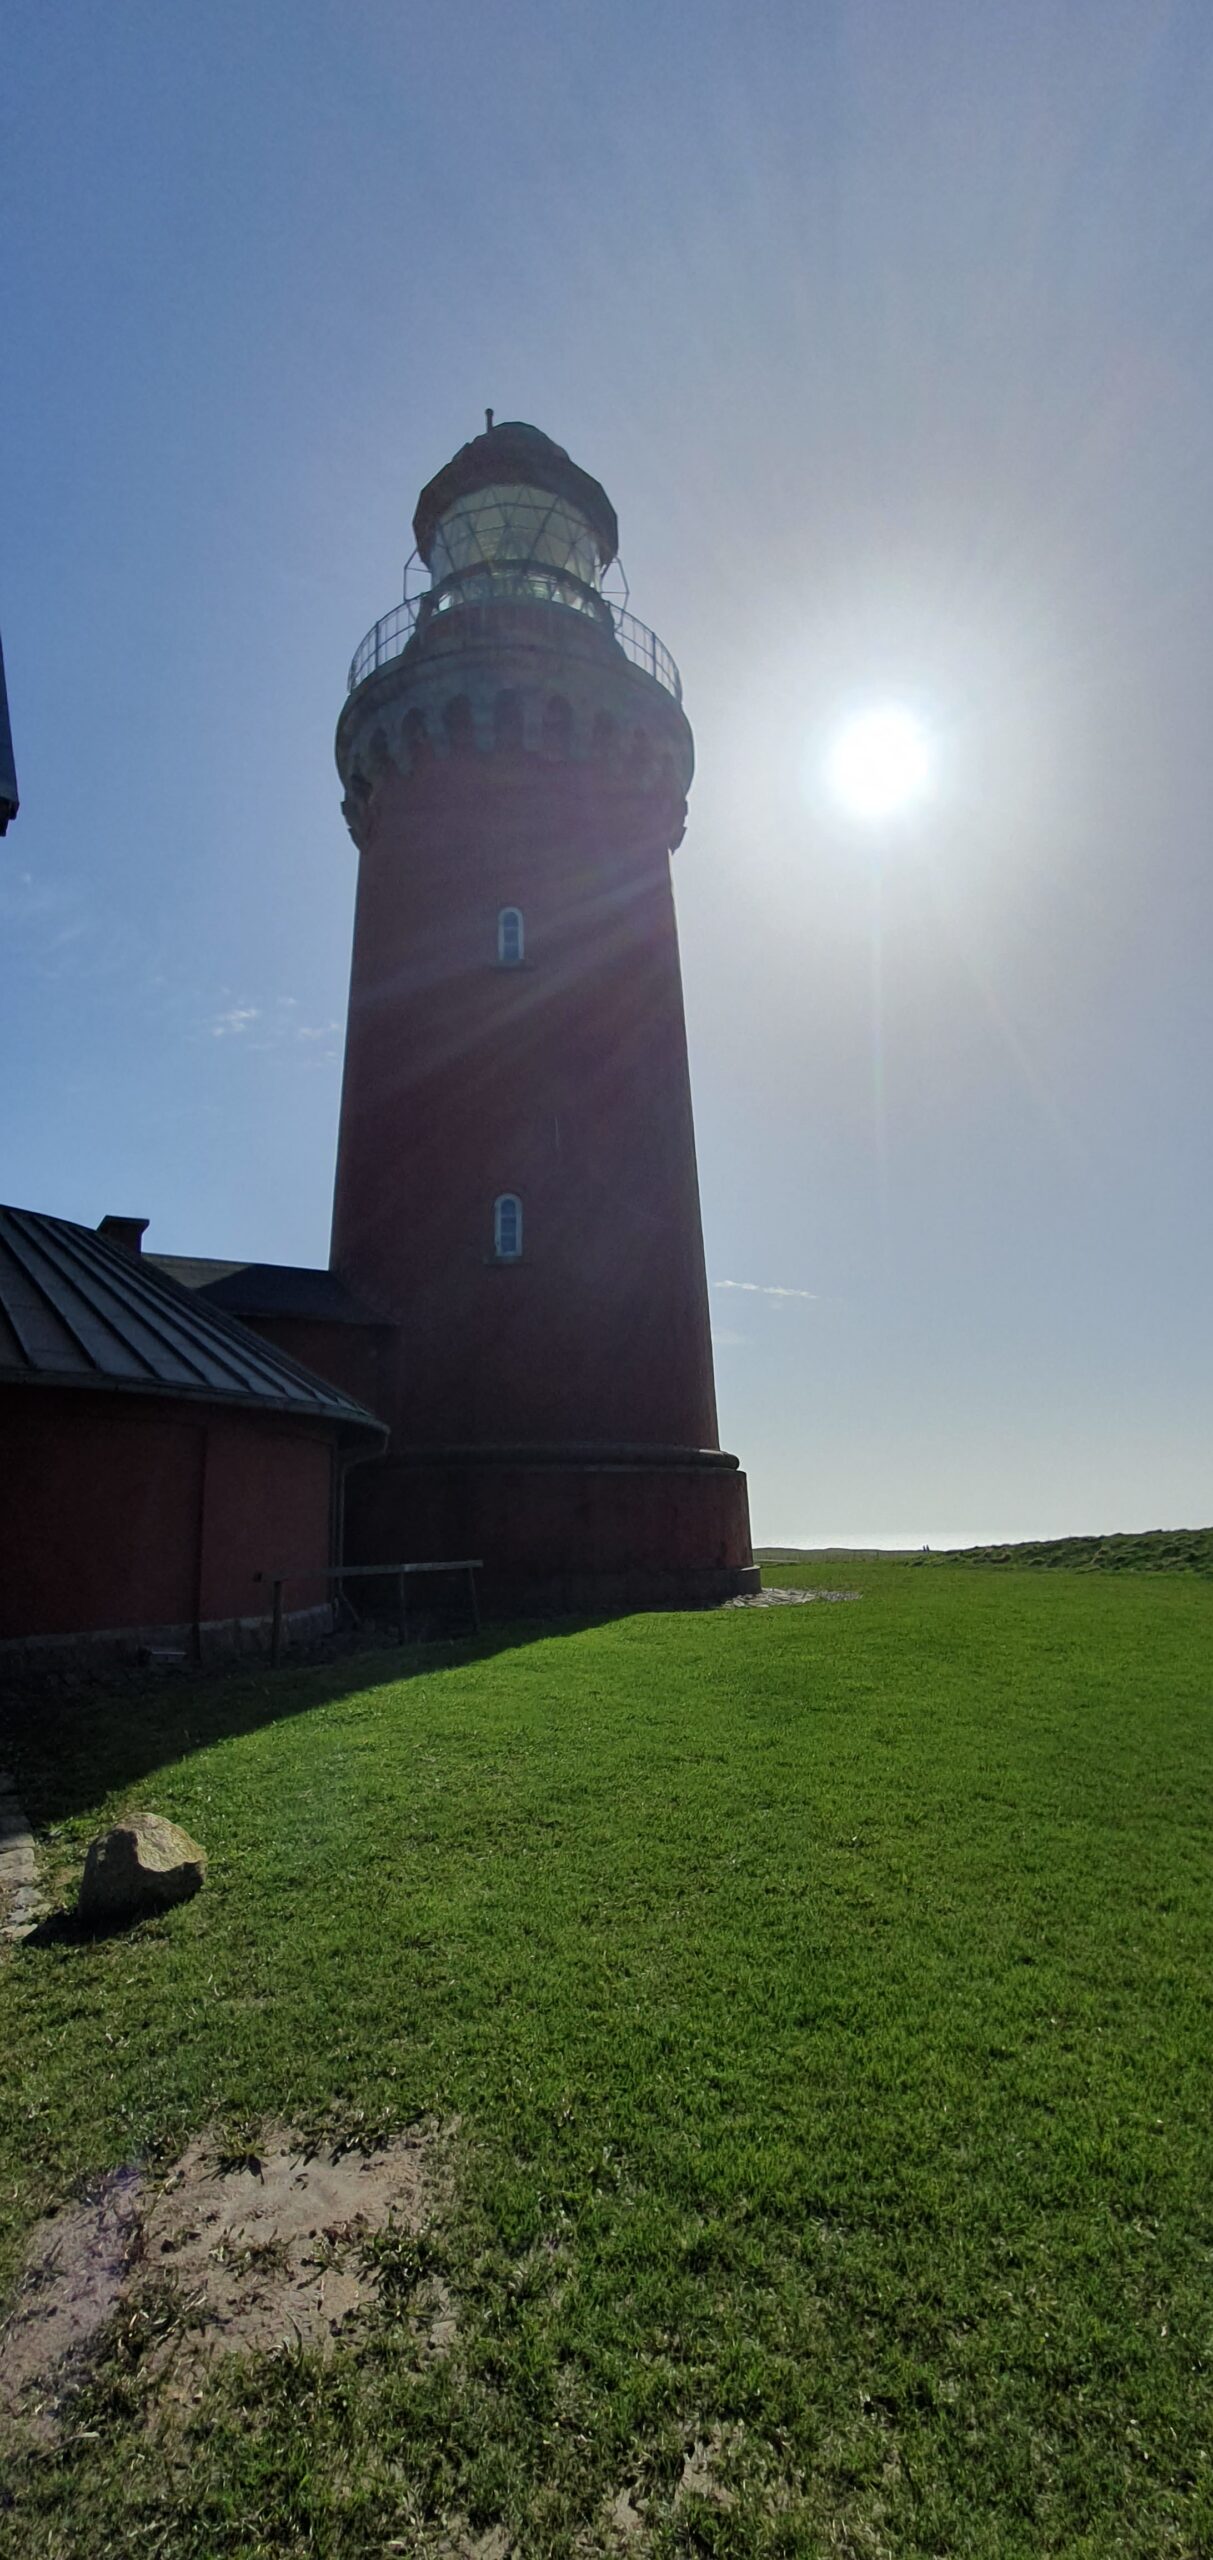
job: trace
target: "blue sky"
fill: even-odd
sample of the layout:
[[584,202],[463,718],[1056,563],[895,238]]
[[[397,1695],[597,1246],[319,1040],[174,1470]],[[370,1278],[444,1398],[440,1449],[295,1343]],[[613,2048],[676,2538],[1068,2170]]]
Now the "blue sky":
[[[0,849],[4,1197],[92,1222],[107,1210],[147,1214],[159,1249],[325,1260],[355,871],[331,755],[352,647],[397,596],[417,488],[494,408],[542,425],[605,483],[617,508],[633,604],[680,660],[699,767],[676,873],[723,1435],[748,1465],[759,1538],[921,1543],[1211,1519],[1209,1150],[1213,773],[1213,19],[1203,1],[799,0],[793,5],[357,0],[14,2],[0,111],[5,373],[0,601],[23,809]],[[820,777],[829,742],[853,706],[893,696],[914,706],[937,739],[938,787],[920,818],[871,837],[831,807]]]

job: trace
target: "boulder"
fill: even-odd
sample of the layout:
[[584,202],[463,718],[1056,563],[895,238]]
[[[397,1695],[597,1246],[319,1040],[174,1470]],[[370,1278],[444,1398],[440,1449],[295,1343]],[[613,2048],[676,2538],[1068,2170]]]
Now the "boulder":
[[133,1812],[89,1844],[78,1901],[78,1917],[85,1921],[113,1921],[151,1909],[162,1909],[190,1897],[200,1889],[206,1873],[206,1852],[181,1828],[153,1812]]

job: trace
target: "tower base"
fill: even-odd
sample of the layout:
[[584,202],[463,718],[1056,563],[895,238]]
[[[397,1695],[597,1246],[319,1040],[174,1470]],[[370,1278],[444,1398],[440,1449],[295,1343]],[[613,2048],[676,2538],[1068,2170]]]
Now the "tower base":
[[733,1457],[717,1451],[654,1448],[566,1447],[428,1450],[355,1465],[345,1479],[345,1561],[362,1564],[483,1559],[483,1605],[495,1615],[589,1615],[711,1606],[758,1589],[761,1577],[752,1560],[746,1480]]

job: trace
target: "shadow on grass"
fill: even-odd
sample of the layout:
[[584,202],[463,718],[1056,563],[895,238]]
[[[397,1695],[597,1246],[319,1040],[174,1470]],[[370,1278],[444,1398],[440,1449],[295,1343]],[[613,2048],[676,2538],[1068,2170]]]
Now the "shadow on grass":
[[595,1621],[581,1619],[487,1627],[479,1634],[392,1646],[385,1641],[322,1660],[288,1662],[276,1670],[259,1660],[207,1671],[114,1671],[111,1675],[71,1673],[18,1685],[6,1695],[1,1748],[34,1831],[91,1811],[108,1798],[201,1749],[378,1687],[439,1675],[545,1640],[576,1633]]
[[129,1936],[140,1927],[167,1917],[167,1907],[147,1905],[123,1914],[90,1921],[81,1919],[75,1904],[63,1904],[47,1914],[17,1942],[21,1953],[55,1947],[94,1945],[116,1938]]

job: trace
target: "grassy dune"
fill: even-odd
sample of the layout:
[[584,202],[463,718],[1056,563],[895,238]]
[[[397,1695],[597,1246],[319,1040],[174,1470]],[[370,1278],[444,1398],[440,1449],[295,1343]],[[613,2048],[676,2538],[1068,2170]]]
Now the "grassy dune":
[[[51,1865],[71,1874],[106,1807],[151,1802],[206,1842],[212,1876],[199,1900],[122,1938],[31,1946],[0,1959],[0,2245],[10,2274],[31,2221],[99,2168],[166,2161],[208,2120],[239,2133],[267,2115],[363,2137],[427,2116],[457,2122],[457,2201],[417,2264],[401,2264],[377,2314],[329,2366],[297,2353],[218,2373],[196,2413],[167,2431],[150,2424],[139,2337],[116,2337],[61,2446],[10,2455],[0,2505],[0,2552],[43,2559],[472,2552],[587,2555],[602,2551],[933,2560],[1213,2552],[1213,2248],[1212,1596],[1195,1573],[1104,1575],[834,1558],[778,1566],[773,1579],[859,1588],[840,1606],[658,1617],[329,1668],[173,1686],[29,1721],[11,1746]],[[417,2354],[410,2292],[438,2267],[458,2309],[450,2354]]]
[[[1193,1572],[1213,1576],[1213,1529],[1108,1534],[978,1547],[902,1556],[899,1561],[951,1566],[957,1564],[998,1567],[1114,1572]],[[777,1560],[804,1561],[808,1551],[788,1548],[756,1549],[761,1561],[772,1566]],[[847,1551],[833,1550],[820,1560],[837,1566]]]
[[962,1551],[948,1560],[973,1564],[1109,1572],[1193,1572],[1213,1576],[1213,1529],[1118,1534],[1095,1537],[1071,1538]]

